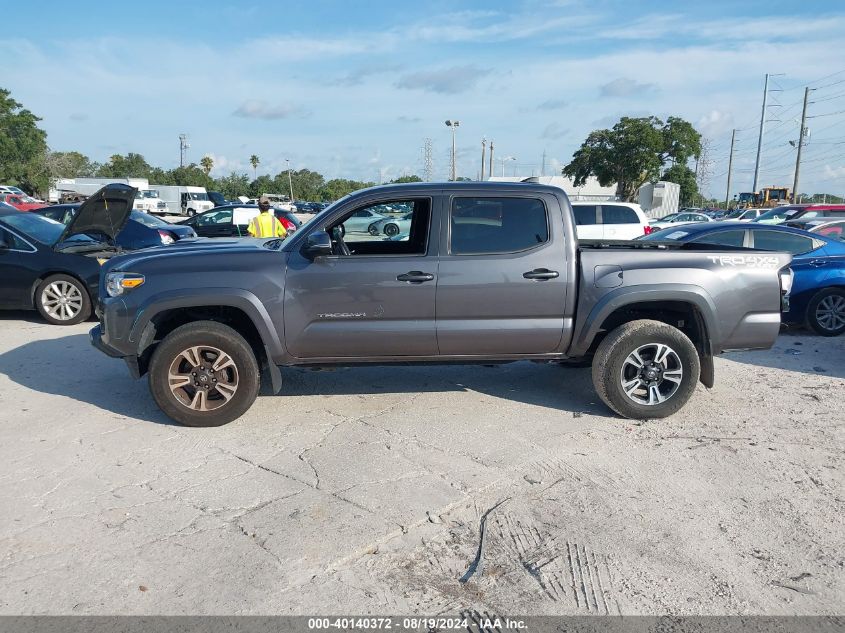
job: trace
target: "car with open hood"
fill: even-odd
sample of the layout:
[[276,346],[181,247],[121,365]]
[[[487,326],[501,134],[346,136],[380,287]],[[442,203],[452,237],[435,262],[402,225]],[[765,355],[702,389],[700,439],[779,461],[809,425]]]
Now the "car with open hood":
[[88,318],[97,299],[100,265],[122,251],[113,241],[129,219],[136,190],[126,185],[107,185],[83,203],[70,221],[64,224],[38,214],[0,209],[0,309],[35,309],[51,324],[72,325]]

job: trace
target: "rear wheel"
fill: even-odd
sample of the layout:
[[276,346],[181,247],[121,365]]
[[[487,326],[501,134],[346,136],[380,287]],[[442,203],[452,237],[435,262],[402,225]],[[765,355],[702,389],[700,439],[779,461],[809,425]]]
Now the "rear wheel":
[[368,233],[372,236],[378,236],[379,234],[379,229],[375,223],[372,223],[368,228]]
[[44,319],[53,325],[73,325],[88,319],[91,313],[91,301],[84,284],[74,277],[59,274],[51,276],[41,282],[36,290],[35,297],[35,306]]
[[845,332],[845,290],[838,288],[828,288],[818,293],[810,300],[807,310],[807,322],[814,331],[823,336],[836,336]]
[[393,237],[399,234],[399,227],[395,224],[392,223],[385,225],[384,230],[385,235],[390,236],[388,237]]
[[696,348],[687,336],[677,329],[661,322],[649,320],[636,320],[623,325],[610,332],[600,344],[594,357],[592,376],[597,393],[608,406],[621,416],[628,418],[662,418],[672,415],[684,406],[694,391],[700,375],[700,362]]
[[221,426],[236,419],[248,410],[257,397],[260,381],[259,369],[254,353],[245,339],[232,328],[213,321],[199,321],[179,327],[169,334],[157,347],[151,361],[149,382],[152,395],[161,410],[171,418],[187,426],[200,427]]

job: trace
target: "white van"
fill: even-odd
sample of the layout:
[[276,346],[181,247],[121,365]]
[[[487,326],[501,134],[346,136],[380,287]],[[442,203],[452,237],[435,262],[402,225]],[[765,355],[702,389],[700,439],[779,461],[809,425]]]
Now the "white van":
[[572,207],[576,222],[577,238],[587,240],[631,240],[651,232],[651,228],[648,219],[639,204],[623,202],[607,201],[596,202],[572,201]]
[[214,204],[209,198],[205,187],[157,185],[150,185],[151,189],[158,191],[159,197],[166,205],[170,212],[181,215],[193,216],[213,208]]

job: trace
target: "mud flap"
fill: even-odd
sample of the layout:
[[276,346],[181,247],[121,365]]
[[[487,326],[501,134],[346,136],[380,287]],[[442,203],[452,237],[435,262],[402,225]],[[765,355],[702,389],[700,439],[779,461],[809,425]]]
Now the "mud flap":
[[282,377],[281,372],[278,366],[268,360],[271,358],[269,351],[265,345],[265,358],[263,360],[261,368],[259,394],[262,395],[276,395],[282,390]]
[[700,355],[700,381],[706,388],[712,388],[715,383],[715,370],[713,356],[708,354]]

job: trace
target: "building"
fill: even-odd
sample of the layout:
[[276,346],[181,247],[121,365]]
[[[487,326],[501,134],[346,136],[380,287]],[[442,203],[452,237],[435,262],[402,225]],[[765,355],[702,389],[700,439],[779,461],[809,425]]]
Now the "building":
[[655,183],[647,183],[640,188],[638,194],[638,200],[641,207],[647,216],[651,218],[659,218],[678,211],[679,201],[680,186],[675,183],[662,181]]
[[[583,186],[577,188],[571,179],[561,176],[540,176],[531,178],[531,182],[553,186],[563,189],[572,201],[597,201],[616,200],[616,185],[605,187],[601,186],[596,178],[590,176]],[[520,182],[527,179],[523,177],[501,177],[493,176],[487,181],[496,182]]]

